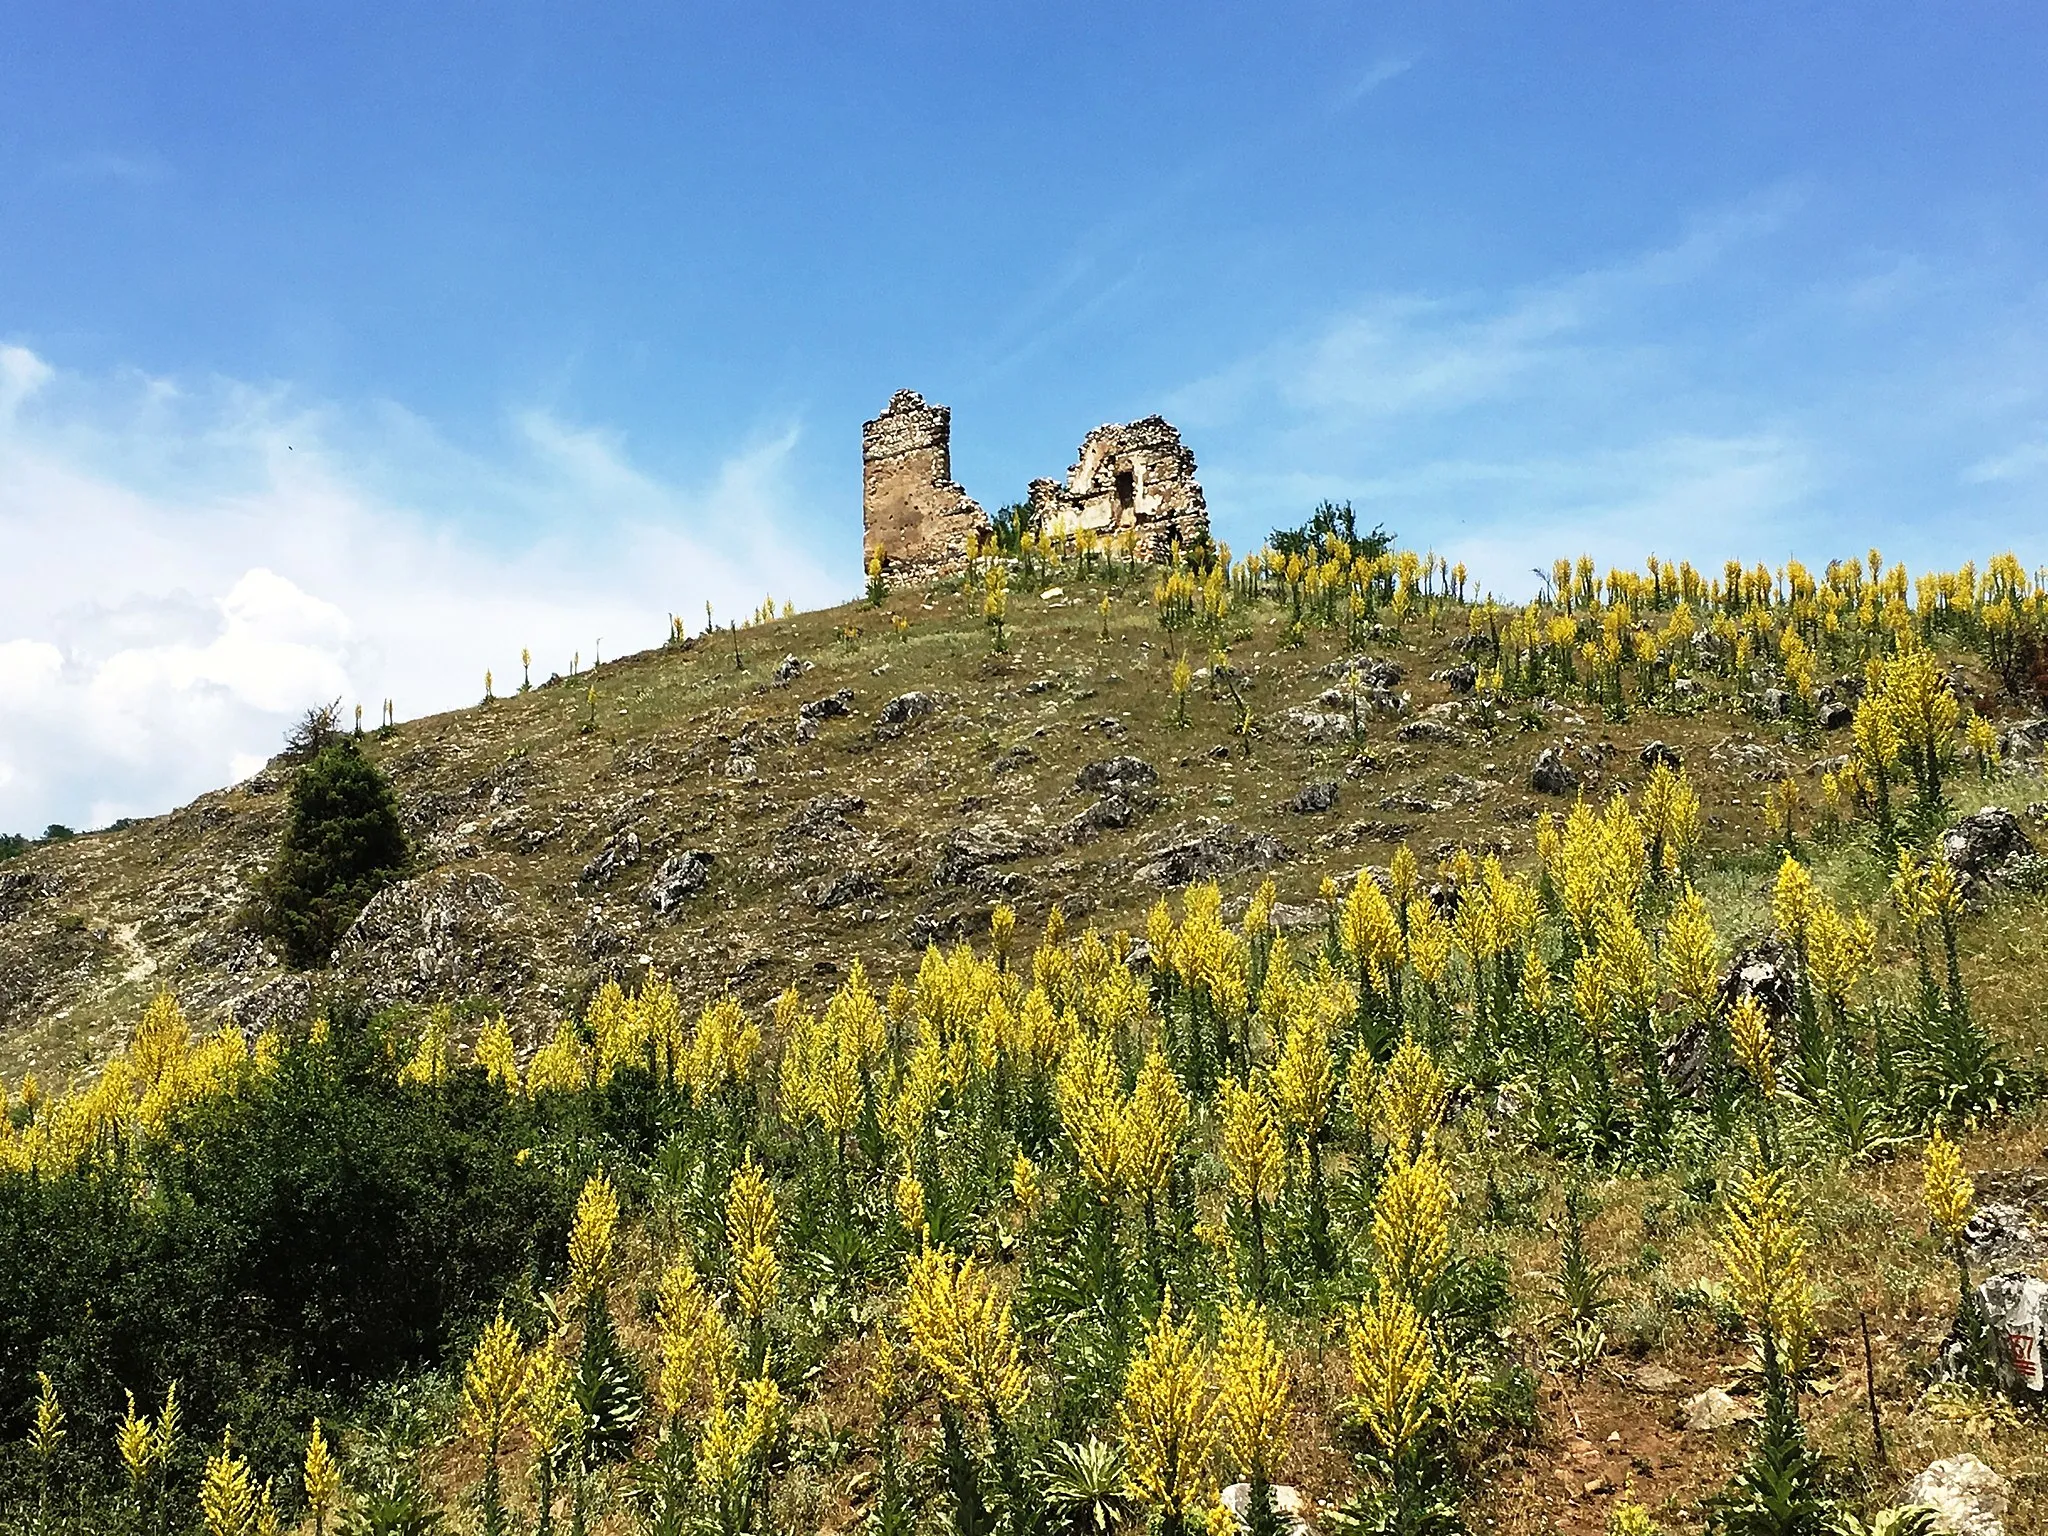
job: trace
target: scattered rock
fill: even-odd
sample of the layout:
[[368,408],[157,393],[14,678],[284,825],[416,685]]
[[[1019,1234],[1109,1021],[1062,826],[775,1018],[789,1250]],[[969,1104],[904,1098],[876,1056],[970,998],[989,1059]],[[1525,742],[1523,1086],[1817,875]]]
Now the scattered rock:
[[1068,842],[1083,842],[1105,831],[1127,828],[1156,803],[1156,797],[1140,791],[1126,792],[1120,789],[1101,796],[1066,825],[1062,834]]
[[830,841],[845,837],[854,831],[845,818],[866,810],[866,802],[861,796],[843,792],[826,792],[807,801],[792,821],[788,830],[792,835]]
[[798,742],[807,742],[815,738],[824,719],[848,716],[852,713],[853,697],[851,688],[842,688],[835,693],[803,704],[799,707],[796,735]]
[[1319,814],[1329,811],[1337,805],[1339,797],[1339,786],[1336,781],[1317,781],[1304,786],[1287,805],[1287,810],[1295,814]]
[[1938,1528],[1955,1536],[2004,1536],[2004,1519],[2011,1505],[2008,1482],[1974,1454],[1965,1453],[1935,1461],[1910,1481],[1906,1493],[1907,1502],[1927,1505],[1937,1512]]
[[[1279,1516],[1282,1530],[1296,1536],[1312,1536],[1313,1529],[1308,1517],[1312,1513],[1309,1503],[1297,1489],[1289,1485],[1276,1484],[1269,1487],[1270,1510]],[[1218,1502],[1238,1520],[1240,1529],[1251,1530],[1251,1484],[1238,1481],[1221,1490]]]
[[597,855],[584,866],[579,877],[582,883],[601,886],[607,883],[617,874],[640,861],[643,853],[641,840],[636,832],[629,828],[610,838]]
[[1569,796],[1577,791],[1580,781],[1578,773],[1566,760],[1561,750],[1556,747],[1546,747],[1539,754],[1531,770],[1529,781],[1530,787],[1536,792],[1559,797]]
[[993,762],[990,769],[991,777],[999,777],[1011,772],[1019,771],[1039,761],[1038,755],[1029,745],[1020,743],[1005,750]]
[[0,922],[9,921],[21,915],[30,904],[48,894],[46,878],[38,873],[29,871],[0,873]]
[[1966,895],[1978,894],[1983,887],[2006,876],[2015,861],[2033,856],[2036,849],[2023,830],[2018,817],[2009,809],[1992,805],[1965,817],[1942,835],[1941,843],[1944,859],[1962,881]]
[[1719,983],[1718,995],[1724,1014],[1739,1005],[1745,997],[1755,997],[1775,1028],[1792,1019],[1797,1011],[1796,959],[1789,947],[1775,937],[1767,937],[1741,948],[1730,962]]
[[1402,726],[1397,733],[1398,739],[1407,742],[1431,742],[1449,744],[1461,744],[1468,739],[1462,731],[1440,719],[1425,718],[1412,721]]
[[1651,740],[1642,747],[1638,754],[1638,759],[1643,768],[1652,769],[1660,765],[1675,771],[1683,767],[1683,758],[1678,750],[1660,740]]
[[1716,768],[1733,776],[1746,777],[1754,782],[1775,782],[1791,775],[1792,767],[1784,755],[1769,745],[1745,738],[1729,737],[1715,744],[1708,752],[1709,762]]
[[1207,818],[1200,825],[1182,828],[1157,840],[1145,850],[1134,876],[1139,882],[1165,888],[1180,887],[1278,863],[1291,856],[1289,848],[1277,838]]
[[874,876],[864,871],[854,871],[821,877],[807,884],[803,891],[804,899],[815,909],[821,911],[831,910],[858,902],[871,900],[881,895],[881,886]]
[[1694,1017],[1659,1048],[1660,1071],[1667,1088],[1682,1097],[1696,1099],[1704,1097],[1712,1088],[1715,1076],[1715,1059],[1713,1033],[1708,1021]]
[[705,850],[688,850],[671,855],[661,864],[645,891],[648,903],[657,914],[666,916],[689,896],[702,889],[706,883],[714,856]]
[[775,669],[773,679],[776,686],[783,686],[812,669],[812,664],[792,654],[785,656]]
[[1683,1377],[1667,1367],[1653,1363],[1638,1368],[1633,1375],[1634,1383],[1639,1390],[1656,1395],[1669,1395],[1678,1392],[1684,1386]]
[[1393,660],[1363,655],[1333,661],[1325,667],[1325,675],[1337,679],[1349,679],[1355,674],[1361,688],[1382,691],[1392,690],[1404,680],[1405,674],[1403,668]]
[[1282,738],[1308,745],[1331,745],[1350,741],[1354,732],[1350,715],[1296,706],[1283,710],[1276,721]]
[[2048,755],[2048,718],[2016,723],[2005,730],[2001,737],[2000,756],[2010,759],[2029,759]]
[[998,819],[987,819],[950,830],[942,841],[933,880],[941,886],[962,886],[989,885],[988,875],[993,865],[1014,861],[1044,850],[1039,842]]
[[876,736],[886,739],[902,735],[909,725],[934,713],[940,705],[937,697],[929,693],[915,690],[896,696],[884,705],[877,718]]
[[1843,700],[1821,700],[1816,703],[1815,721],[1821,730],[1829,732],[1845,729],[1854,723],[1854,707]]
[[2048,825],[2048,801],[2038,801],[2029,803],[2026,814],[2029,820],[2042,825]]
[[1680,1423],[1685,1430],[1697,1432],[1712,1432],[1730,1428],[1753,1417],[1753,1412],[1719,1387],[1710,1387],[1683,1402],[1680,1412]]
[[1475,689],[1478,673],[1477,666],[1468,660],[1431,674],[1431,680],[1445,683],[1457,694],[1469,694]]
[[1078,789],[1095,794],[1114,793],[1133,794],[1148,791],[1158,784],[1158,774],[1150,764],[1134,756],[1121,755],[1088,763],[1077,774],[1075,784]]

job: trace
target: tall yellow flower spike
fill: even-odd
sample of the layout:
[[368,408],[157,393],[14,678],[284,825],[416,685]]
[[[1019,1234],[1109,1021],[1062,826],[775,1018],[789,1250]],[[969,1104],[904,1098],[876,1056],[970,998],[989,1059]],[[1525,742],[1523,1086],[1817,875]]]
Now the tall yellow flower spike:
[[1936,1226],[1951,1244],[1959,1242],[1972,1210],[1975,1192],[1974,1185],[1964,1170],[1958,1148],[1937,1127],[1926,1148],[1923,1166],[1923,1197]]
[[1210,1361],[1197,1336],[1195,1318],[1176,1326],[1170,1294],[1127,1374],[1117,1416],[1120,1442],[1126,1458],[1131,1486],[1143,1500],[1178,1521],[1204,1497],[1209,1486],[1208,1467],[1217,1443],[1218,1413],[1210,1388]]
[[617,1194],[607,1175],[602,1170],[587,1179],[579,1195],[569,1245],[572,1293],[579,1299],[609,1284],[614,1260],[615,1240],[620,1208]]
[[1218,1398],[1224,1456],[1231,1471],[1244,1475],[1248,1481],[1273,1482],[1284,1453],[1290,1402],[1290,1385],[1284,1357],[1273,1339],[1266,1314],[1253,1304],[1235,1303],[1225,1308],[1220,1326],[1216,1365],[1220,1384]]

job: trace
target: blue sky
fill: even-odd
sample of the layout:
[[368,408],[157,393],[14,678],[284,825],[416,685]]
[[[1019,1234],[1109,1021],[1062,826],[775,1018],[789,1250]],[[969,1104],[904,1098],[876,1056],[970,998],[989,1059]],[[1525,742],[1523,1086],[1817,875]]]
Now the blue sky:
[[2048,30],[2038,6],[1746,5],[330,6],[13,4],[0,57],[0,775],[0,829],[155,811],[251,768],[307,698],[396,699],[404,716],[469,700],[531,644],[543,668],[653,642],[671,611],[746,610],[764,593],[823,603],[858,586],[858,424],[903,386],[954,406],[956,474],[990,507],[1066,464],[1089,426],[1163,410],[1195,448],[1220,533],[1241,548],[1333,495],[1519,594],[1552,554],[1820,560],[1874,543],[1916,563],[2048,550]]

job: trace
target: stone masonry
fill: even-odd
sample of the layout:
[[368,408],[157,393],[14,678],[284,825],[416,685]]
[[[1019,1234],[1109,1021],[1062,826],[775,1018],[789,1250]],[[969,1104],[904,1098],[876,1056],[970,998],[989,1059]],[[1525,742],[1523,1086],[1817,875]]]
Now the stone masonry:
[[928,406],[917,391],[897,391],[882,414],[863,425],[864,563],[880,547],[888,570],[914,575],[957,569],[968,557],[972,540],[989,529],[989,520],[981,507],[950,476],[950,409],[942,405]]
[[1208,535],[1208,518],[1203,491],[1195,479],[1196,461],[1172,425],[1156,414],[1130,424],[1100,426],[1086,436],[1064,486],[1048,478],[1030,483],[1029,504],[1034,523],[1047,532],[1091,530],[1114,538],[1135,530],[1140,558],[1165,560],[1174,546]]

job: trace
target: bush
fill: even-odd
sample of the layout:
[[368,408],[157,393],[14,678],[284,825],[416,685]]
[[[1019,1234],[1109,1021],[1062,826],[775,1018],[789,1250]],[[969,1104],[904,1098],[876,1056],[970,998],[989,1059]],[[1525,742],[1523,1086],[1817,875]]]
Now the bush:
[[379,770],[347,739],[328,744],[300,769],[291,786],[287,824],[277,857],[259,881],[263,926],[294,966],[304,969],[324,964],[346,928],[369,900],[403,871],[408,855],[395,799]]
[[188,1422],[215,1440],[224,1421],[260,1471],[289,1469],[311,1415],[345,1409],[367,1389],[423,1367],[451,1364],[476,1326],[552,1264],[567,1240],[568,1195],[522,1151],[534,1138],[529,1107],[469,1068],[434,1086],[397,1082],[375,1032],[338,1023],[326,1043],[287,1045],[274,1071],[188,1108],[164,1134],[61,1174],[7,1173],[0,1187],[0,1442],[21,1438],[38,1368],[49,1372],[73,1421],[72,1442],[102,1462],[81,1473],[112,1481],[112,1435],[130,1389],[146,1406],[176,1379]]
[[1393,547],[1396,535],[1378,524],[1368,533],[1359,535],[1354,511],[1349,502],[1339,504],[1326,500],[1318,505],[1308,522],[1293,529],[1274,529],[1268,541],[1279,554],[1309,556],[1320,551],[1325,535],[1335,534],[1349,546],[1354,556],[1373,561]]

